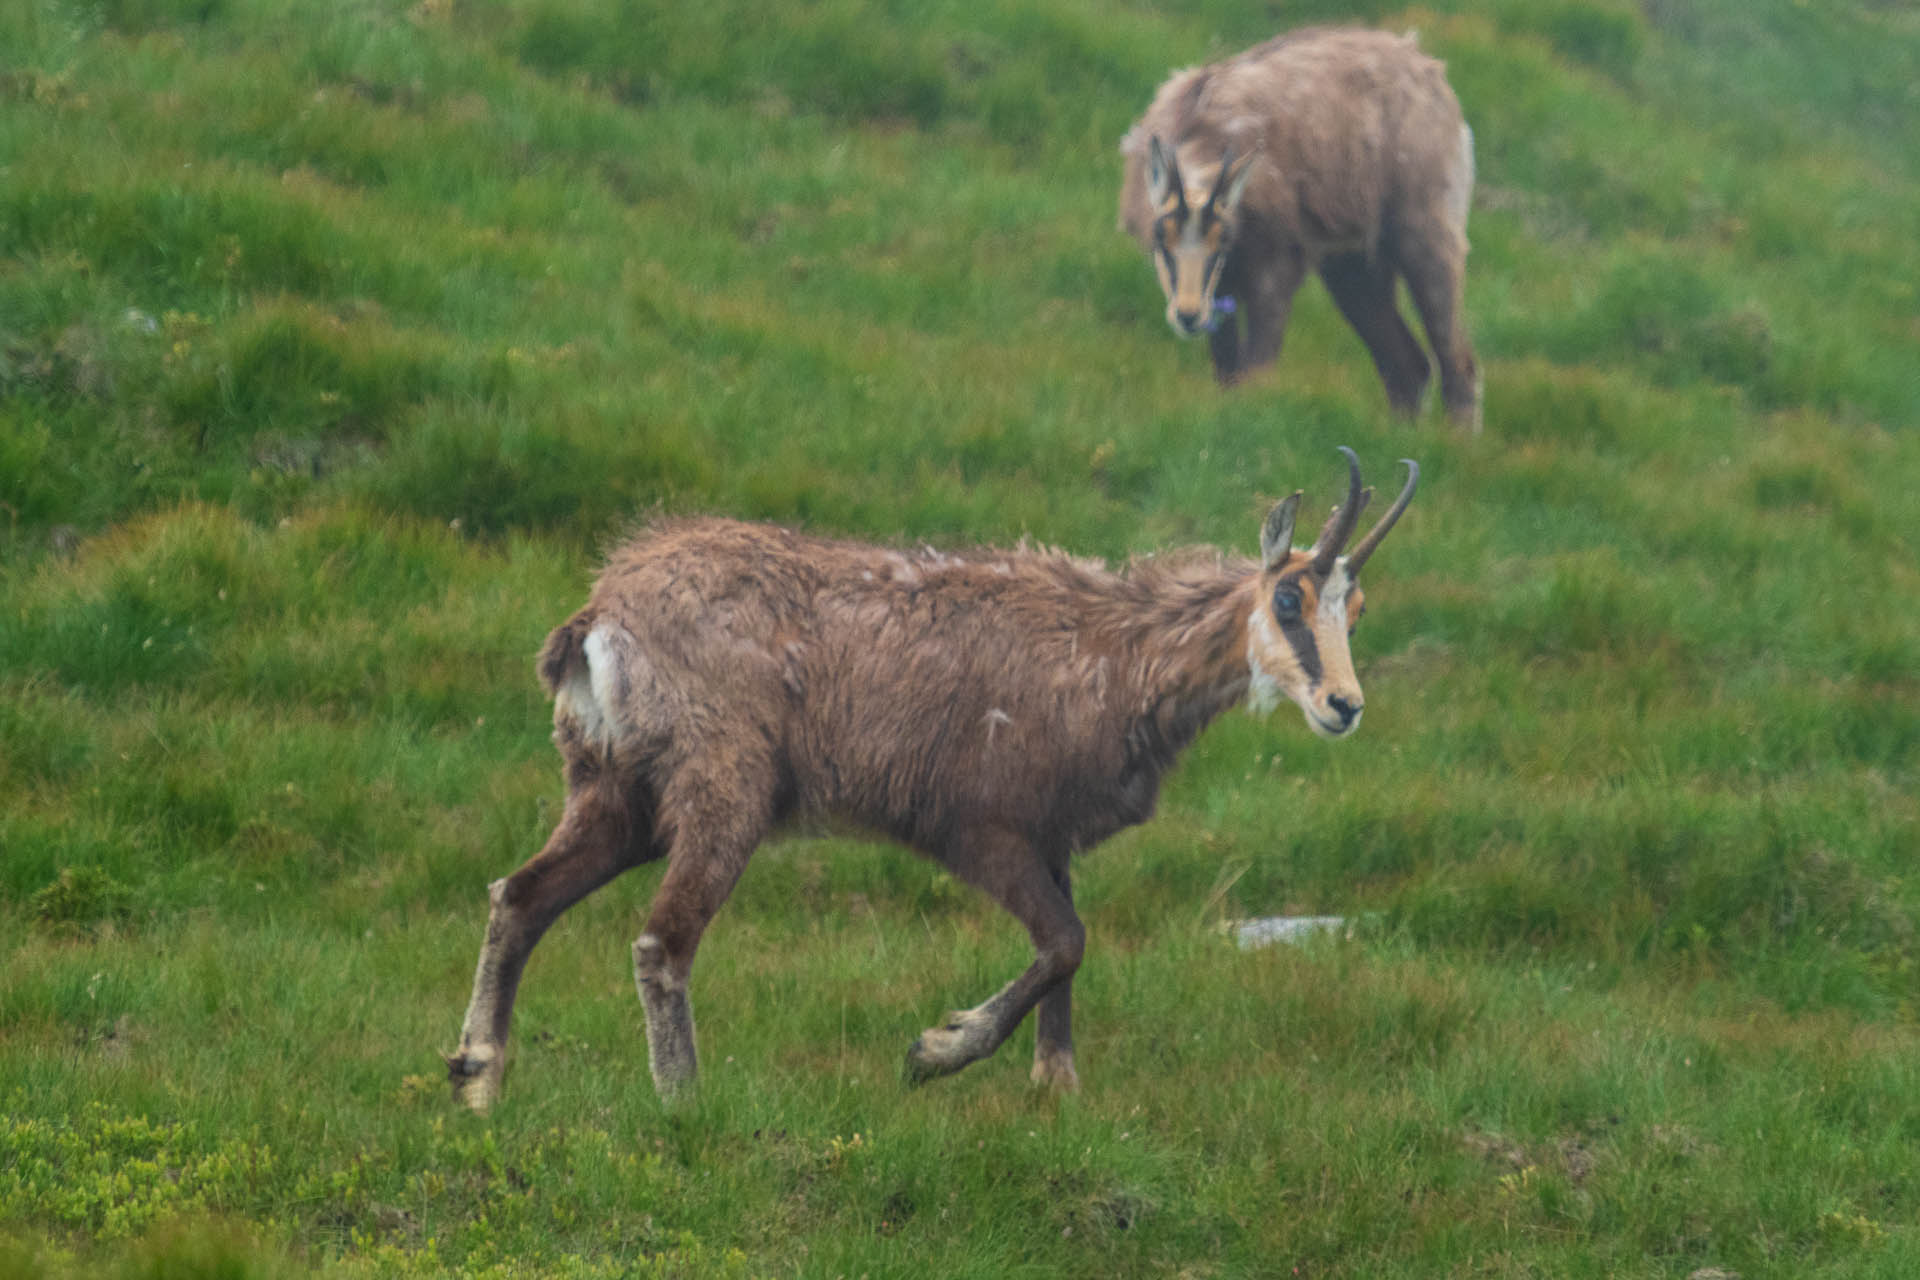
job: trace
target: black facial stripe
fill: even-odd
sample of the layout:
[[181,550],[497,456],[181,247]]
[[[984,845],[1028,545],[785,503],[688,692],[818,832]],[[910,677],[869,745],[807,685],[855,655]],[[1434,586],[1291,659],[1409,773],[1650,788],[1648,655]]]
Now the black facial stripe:
[[1292,649],[1303,673],[1310,683],[1317,685],[1321,680],[1323,672],[1316,639],[1310,626],[1303,616],[1293,620],[1279,622],[1279,628],[1283,637]]
[[[1276,608],[1273,616],[1284,639],[1292,650],[1303,673],[1310,683],[1317,685],[1322,678],[1323,668],[1318,651],[1317,640],[1303,610],[1295,611],[1291,617],[1283,617]],[[1279,592],[1298,579],[1286,577],[1276,584],[1276,600]]]

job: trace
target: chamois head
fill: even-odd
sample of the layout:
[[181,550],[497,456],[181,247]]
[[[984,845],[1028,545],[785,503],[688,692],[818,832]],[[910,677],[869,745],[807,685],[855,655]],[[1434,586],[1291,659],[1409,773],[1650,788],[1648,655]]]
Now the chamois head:
[[1343,552],[1373,491],[1362,487],[1357,457],[1343,445],[1349,468],[1348,496],[1331,514],[1310,550],[1294,550],[1290,542],[1302,494],[1297,491],[1276,504],[1264,522],[1261,537],[1262,566],[1255,603],[1248,624],[1248,661],[1251,674],[1250,699],[1255,711],[1270,711],[1283,695],[1299,705],[1310,727],[1322,737],[1340,738],[1358,726],[1364,704],[1350,654],[1349,635],[1364,610],[1364,595],[1356,580],[1360,569],[1411,501],[1420,469],[1412,460],[1402,459],[1410,471],[1403,490],[1385,515],[1358,544]]
[[1148,192],[1154,211],[1152,236],[1154,265],[1168,302],[1167,317],[1174,330],[1184,338],[1213,327],[1215,291],[1238,228],[1237,209],[1253,169],[1254,152],[1237,157],[1229,147],[1217,167],[1193,173],[1191,186],[1183,177],[1174,150],[1155,135],[1149,145]]

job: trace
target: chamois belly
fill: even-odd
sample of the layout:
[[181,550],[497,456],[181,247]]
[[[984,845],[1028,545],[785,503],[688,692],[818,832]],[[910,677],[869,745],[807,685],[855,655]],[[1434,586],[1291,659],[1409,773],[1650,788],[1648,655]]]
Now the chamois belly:
[[943,858],[956,840],[983,827],[1018,832],[1046,846],[1075,850],[1089,848],[1122,829],[1146,821],[1155,812],[1160,772],[1150,761],[1129,756],[1118,744],[1065,745],[1064,725],[1049,716],[991,704],[955,693],[936,710],[922,707],[918,715],[898,704],[838,705],[838,715],[811,714],[802,718],[805,730],[788,743],[799,817],[817,822],[850,823]]

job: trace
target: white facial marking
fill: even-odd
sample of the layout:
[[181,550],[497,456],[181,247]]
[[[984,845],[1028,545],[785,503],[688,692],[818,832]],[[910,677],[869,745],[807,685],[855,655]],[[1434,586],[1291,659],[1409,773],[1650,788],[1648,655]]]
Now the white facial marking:
[[1346,630],[1346,607],[1353,580],[1347,569],[1343,556],[1335,564],[1319,594],[1317,612],[1323,623],[1337,624],[1342,635]]
[[993,742],[997,728],[1002,725],[1012,725],[1012,719],[1007,713],[997,707],[988,711],[983,718],[987,728],[987,737],[989,745]]
[[1272,620],[1264,607],[1257,607],[1250,617],[1247,651],[1250,680],[1248,695],[1248,708],[1254,714],[1265,715],[1277,707],[1282,699],[1283,691],[1277,679],[1267,672],[1260,660],[1260,652],[1281,642]]

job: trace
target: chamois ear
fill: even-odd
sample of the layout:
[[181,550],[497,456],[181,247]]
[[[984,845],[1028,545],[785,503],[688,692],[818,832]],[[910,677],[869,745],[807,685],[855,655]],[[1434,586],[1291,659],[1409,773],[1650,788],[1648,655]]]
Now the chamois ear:
[[1179,197],[1184,207],[1184,190],[1179,175],[1177,163],[1172,149],[1164,145],[1158,135],[1150,137],[1149,148],[1148,184],[1150,200],[1157,211],[1171,195]]
[[1230,149],[1223,159],[1223,164],[1211,202],[1215,212],[1225,215],[1233,213],[1245,191],[1259,156],[1258,151],[1250,151],[1236,158]]
[[1284,563],[1292,548],[1292,536],[1295,520],[1302,497],[1302,491],[1297,491],[1275,504],[1265,519],[1261,533],[1261,553],[1263,570],[1270,571]]

